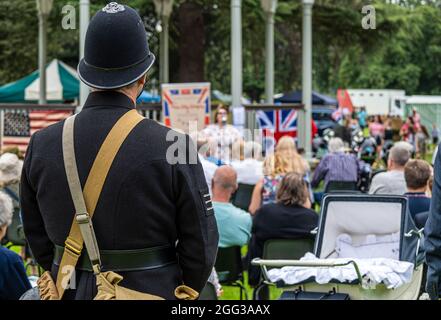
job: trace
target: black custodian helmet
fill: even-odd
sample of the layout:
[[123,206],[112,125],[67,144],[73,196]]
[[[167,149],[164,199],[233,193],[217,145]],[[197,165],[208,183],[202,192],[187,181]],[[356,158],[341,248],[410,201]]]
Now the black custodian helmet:
[[93,88],[100,89],[117,89],[133,83],[139,79],[152,67],[156,57],[150,52],[147,39],[147,34],[141,18],[135,10],[127,6],[119,4],[115,2],[111,2],[102,9],[98,11],[91,21],[86,34],[84,58],[79,62],[78,69],[79,78],[87,85]]

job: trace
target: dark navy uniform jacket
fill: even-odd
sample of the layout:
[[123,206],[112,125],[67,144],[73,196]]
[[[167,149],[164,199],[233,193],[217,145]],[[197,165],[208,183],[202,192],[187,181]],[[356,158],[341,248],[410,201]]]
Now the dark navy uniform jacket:
[[[429,216],[424,228],[425,237],[423,246],[425,251],[426,262],[428,267],[426,289],[432,299],[436,300],[441,297],[441,151],[438,151],[436,155],[436,160],[434,166],[434,178],[431,203]],[[439,145],[438,150],[441,150]]]
[[[124,279],[121,285],[131,289],[158,295],[170,299],[174,298],[173,290],[183,283],[198,291],[202,291],[214,264],[218,243],[218,233],[213,211],[208,207],[204,198],[208,191],[201,165],[184,163],[170,164],[166,158],[167,150],[177,139],[167,142],[167,134],[184,138],[177,140],[186,141],[184,152],[196,152],[188,137],[177,133],[153,121],[145,119],[135,127],[119,151],[111,167],[98,202],[93,220],[100,250],[121,250],[140,249],[168,245],[176,246],[178,263],[168,266],[146,271],[120,272]],[[32,137],[25,157],[21,185],[21,202],[25,233],[38,263],[46,270],[51,270],[55,279],[57,268],[53,265],[54,244],[63,246],[69,232],[74,216],[74,207],[67,183],[62,154],[62,121],[36,133]],[[108,133],[119,118],[134,107],[132,101],[122,93],[101,91],[91,93],[82,111],[75,119],[75,152],[80,179],[83,187],[98,151]],[[76,272],[77,290],[67,290],[65,298],[92,299],[96,292],[94,275],[87,272]]]

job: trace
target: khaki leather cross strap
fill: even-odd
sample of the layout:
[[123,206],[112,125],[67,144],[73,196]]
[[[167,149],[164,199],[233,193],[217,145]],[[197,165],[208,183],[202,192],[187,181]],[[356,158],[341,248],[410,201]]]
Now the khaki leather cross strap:
[[[74,126],[75,116],[66,119],[63,130],[63,155],[66,172],[75,208],[75,216],[70,231],[69,235],[65,242],[65,248],[58,271],[56,284],[60,300],[62,298],[67,285],[73,273],[83,250],[84,242],[78,222],[80,216],[87,216],[90,220],[93,215],[106,178],[115,157],[126,138],[139,122],[145,119],[135,110],[131,110],[120,118],[108,134],[97,155],[92,166],[83,191],[79,180],[74,148]],[[87,247],[88,251],[94,249],[98,249]],[[98,258],[92,257],[91,258],[99,259],[99,252],[97,252]]]

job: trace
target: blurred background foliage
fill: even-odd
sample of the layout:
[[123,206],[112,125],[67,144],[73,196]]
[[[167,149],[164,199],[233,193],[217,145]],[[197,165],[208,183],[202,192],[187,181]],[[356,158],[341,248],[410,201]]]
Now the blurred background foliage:
[[[313,13],[313,78],[315,90],[334,95],[338,88],[374,88],[405,89],[408,94],[441,94],[441,0],[387,0],[316,0]],[[230,2],[226,0],[176,0],[170,27],[170,77],[172,82],[201,81],[210,81],[215,89],[230,93]],[[35,0],[22,0],[18,1],[0,0],[0,85],[15,80],[37,69],[38,61],[38,22]],[[284,92],[295,89],[301,89],[301,44],[302,10],[301,1],[279,0],[275,30],[276,63],[275,80],[276,92]],[[264,97],[265,51],[265,28],[264,17],[259,0],[243,0],[243,58],[244,90],[246,95],[257,102]],[[78,30],[63,30],[61,26],[63,5],[70,4],[78,8],[78,1],[54,0],[54,7],[51,14],[48,38],[48,61],[56,57],[74,67],[78,62]],[[151,50],[159,57],[159,35],[155,28],[158,21],[152,0],[126,0],[121,2],[137,8],[145,23],[150,39]],[[364,30],[361,25],[362,17],[361,8],[371,3],[376,9],[376,30]],[[104,0],[91,0],[92,14],[108,2]],[[158,79],[158,63],[151,77]],[[77,13],[77,27],[80,18]]]

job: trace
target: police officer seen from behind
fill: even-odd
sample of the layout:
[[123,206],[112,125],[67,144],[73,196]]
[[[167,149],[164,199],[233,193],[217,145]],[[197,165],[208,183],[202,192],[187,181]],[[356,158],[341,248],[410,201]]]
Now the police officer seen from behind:
[[[112,256],[107,263],[102,259],[102,269],[116,271],[124,277],[121,285],[130,289],[159,296],[168,299],[174,299],[174,289],[183,284],[199,292],[203,289],[213,267],[217,251],[218,233],[201,164],[182,163],[172,164],[166,157],[168,148],[177,141],[167,141],[166,136],[171,130],[155,122],[145,119],[136,125],[120,148],[110,168],[97,204],[93,218],[93,224],[102,255]],[[74,137],[75,156],[81,184],[83,188],[99,149],[111,129],[120,118],[135,107],[137,96],[143,91],[147,73],[155,61],[155,57],[149,50],[146,33],[140,16],[131,7],[110,3],[93,17],[88,28],[85,46],[85,56],[78,66],[79,78],[92,89],[83,109],[75,118]],[[21,199],[24,227],[27,238],[38,263],[56,279],[59,263],[64,250],[64,245],[73,221],[75,210],[69,189],[63,160],[62,139],[63,121],[36,133],[32,137],[26,154],[21,183]],[[64,299],[93,299],[96,294],[95,276],[87,267],[84,250],[76,269],[74,289],[65,290]],[[186,144],[186,153],[195,152],[188,137],[177,134]]]

